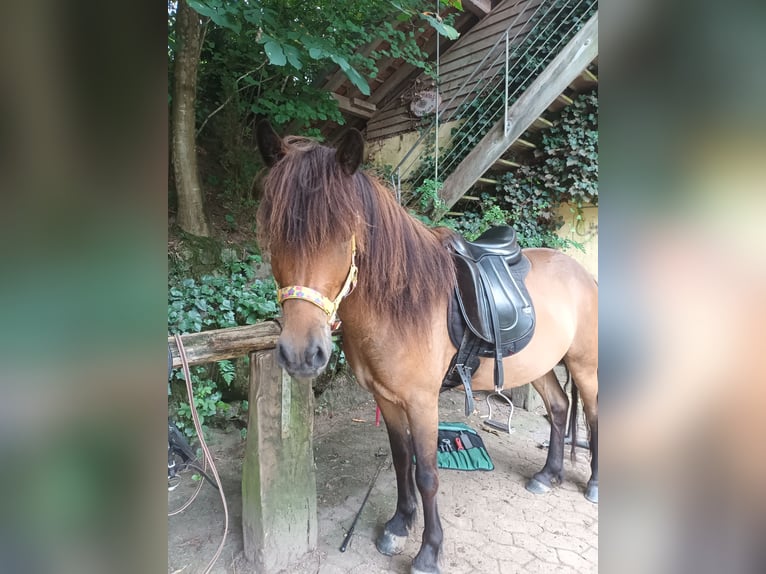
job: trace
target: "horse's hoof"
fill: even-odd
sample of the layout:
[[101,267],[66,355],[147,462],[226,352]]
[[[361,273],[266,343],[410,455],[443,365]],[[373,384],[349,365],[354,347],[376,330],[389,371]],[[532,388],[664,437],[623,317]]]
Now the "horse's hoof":
[[431,570],[422,570],[418,568],[417,568],[413,565],[410,570],[410,574],[441,574],[441,570],[437,567],[435,569]]
[[588,484],[585,491],[584,496],[588,501],[598,505],[598,484]]
[[551,491],[551,486],[545,484],[535,478],[531,478],[525,485],[526,490],[535,494],[543,494],[547,493]]
[[404,550],[407,540],[407,536],[398,536],[386,531],[384,531],[378,538],[376,542],[376,547],[379,552],[385,555],[390,556],[401,554]]

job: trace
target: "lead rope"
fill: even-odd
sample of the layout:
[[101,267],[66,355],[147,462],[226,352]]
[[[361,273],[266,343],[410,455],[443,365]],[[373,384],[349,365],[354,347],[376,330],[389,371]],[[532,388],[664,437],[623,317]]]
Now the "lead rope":
[[[188,394],[190,408],[194,424],[203,454],[203,464],[206,469],[208,461],[210,464],[211,472],[215,479],[221,498],[224,510],[224,514],[225,520],[223,538],[215,554],[203,572],[203,574],[209,574],[213,566],[220,556],[223,550],[228,532],[228,524],[229,520],[228,509],[224,492],[218,472],[211,453],[204,439],[201,425],[193,398],[193,392],[188,360],[181,338],[179,334],[175,334],[174,336],[182,366]],[[169,516],[179,513],[191,504],[196,497],[202,485],[202,478],[196,491],[187,503]]]

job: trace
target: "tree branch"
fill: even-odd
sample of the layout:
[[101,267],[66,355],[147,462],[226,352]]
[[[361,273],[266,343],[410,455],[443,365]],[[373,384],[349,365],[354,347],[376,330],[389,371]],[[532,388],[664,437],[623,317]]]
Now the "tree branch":
[[[244,86],[238,89],[231,95],[219,106],[214,111],[210,113],[202,123],[196,132],[196,136],[200,136],[199,135],[207,123],[213,116],[219,112],[231,101],[235,94],[251,86]],[[260,70],[265,66],[265,61],[261,66],[242,75],[234,81],[235,86],[244,78]]]

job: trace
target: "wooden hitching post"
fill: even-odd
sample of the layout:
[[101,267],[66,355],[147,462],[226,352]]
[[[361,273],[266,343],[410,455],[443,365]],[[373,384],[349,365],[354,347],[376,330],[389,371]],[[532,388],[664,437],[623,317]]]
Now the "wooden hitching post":
[[316,548],[317,536],[316,484],[313,454],[313,392],[310,382],[294,380],[277,366],[273,350],[250,353],[249,421],[242,480],[244,549],[246,557],[253,562],[257,572],[270,573],[289,568],[290,564]]

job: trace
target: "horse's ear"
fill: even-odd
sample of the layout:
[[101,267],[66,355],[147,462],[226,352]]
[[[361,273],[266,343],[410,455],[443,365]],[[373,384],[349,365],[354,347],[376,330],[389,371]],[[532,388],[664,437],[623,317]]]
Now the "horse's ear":
[[268,120],[260,120],[256,127],[256,139],[258,148],[267,166],[271,167],[283,157],[284,153],[281,139],[275,131]]
[[364,156],[364,140],[362,135],[358,130],[351,128],[343,137],[336,151],[336,158],[344,173],[348,175],[353,175],[362,163]]

